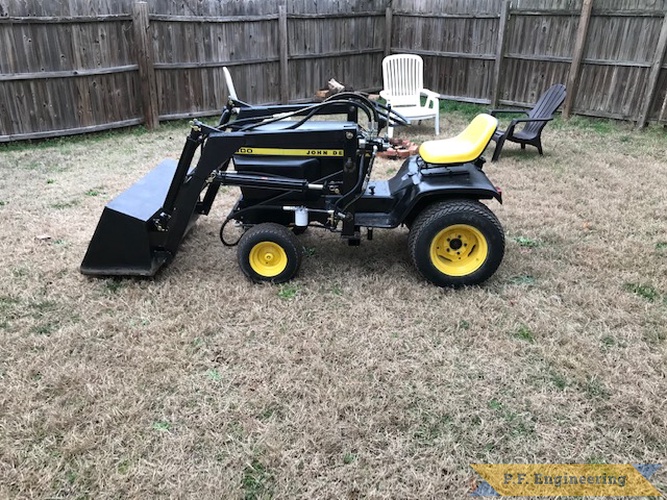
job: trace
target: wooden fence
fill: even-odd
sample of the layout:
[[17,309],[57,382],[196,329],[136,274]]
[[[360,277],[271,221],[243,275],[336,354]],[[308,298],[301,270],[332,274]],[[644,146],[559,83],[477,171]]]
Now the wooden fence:
[[388,53],[412,52],[424,56],[426,85],[451,99],[491,104],[526,105],[535,101],[541,92],[554,82],[567,83],[569,92],[565,112],[646,122],[667,123],[667,0],[331,0],[324,2],[299,0],[150,0],[147,5],[131,0],[70,0],[66,1],[0,0],[0,142],[71,134],[144,123],[151,127],[161,120],[216,114],[227,95],[221,67],[230,67],[240,97],[255,103],[295,101],[309,98],[332,76],[362,91],[381,87],[381,58]]
[[308,99],[333,76],[359,90],[370,90],[377,87],[378,73],[386,44],[384,37],[386,0],[335,0],[319,3],[306,0],[183,1],[155,0],[147,4],[130,0],[78,0],[46,2],[23,0],[0,0],[0,142],[96,131],[142,123],[151,126],[162,120],[211,115],[219,111],[227,94],[221,67],[229,67],[241,98],[254,103],[282,102]]
[[394,0],[390,51],[422,54],[425,60],[425,80],[430,87],[454,99],[487,104],[524,105],[533,102],[551,83],[562,82],[568,85],[568,99],[565,106],[566,112],[635,121],[642,124],[648,121],[667,123],[667,62],[665,58],[667,43],[667,3],[663,0],[517,0],[513,1],[473,0],[445,2],[434,0]]

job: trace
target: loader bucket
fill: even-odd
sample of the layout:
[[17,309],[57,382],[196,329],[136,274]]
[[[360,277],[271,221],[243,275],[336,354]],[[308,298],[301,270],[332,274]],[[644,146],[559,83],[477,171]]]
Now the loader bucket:
[[103,275],[110,276],[117,275],[152,276],[171,257],[170,252],[160,248],[159,242],[154,240],[161,234],[151,230],[153,218],[161,209],[177,167],[177,161],[166,159],[133,185],[106,205],[93,236],[80,268],[82,273],[88,275]]
[[[181,242],[200,214],[207,214],[220,185],[211,182],[212,171],[225,171],[234,153],[243,145],[244,137],[242,133],[224,132],[196,123],[192,128],[178,162],[167,158],[141,179],[106,205],[80,267],[82,274],[100,276],[152,276],[175,256]],[[204,143],[197,167],[191,168],[191,164],[196,151]],[[204,201],[200,203],[200,194],[207,189]],[[201,129],[206,128],[206,135]]]

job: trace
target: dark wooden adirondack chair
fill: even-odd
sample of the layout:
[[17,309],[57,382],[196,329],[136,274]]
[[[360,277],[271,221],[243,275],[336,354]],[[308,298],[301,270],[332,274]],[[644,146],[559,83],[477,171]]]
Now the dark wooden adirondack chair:
[[[522,150],[528,144],[536,147],[541,156],[543,153],[541,139],[541,134],[543,129],[549,121],[553,119],[553,114],[564,101],[566,96],[566,87],[561,84],[555,84],[546,91],[530,111],[515,109],[495,109],[488,112],[493,116],[504,113],[521,113],[526,114],[527,118],[516,118],[512,120],[506,130],[497,130],[492,138],[497,144],[491,161],[497,161],[504,145],[505,141],[519,143]],[[525,124],[519,129],[515,128],[521,124]]]

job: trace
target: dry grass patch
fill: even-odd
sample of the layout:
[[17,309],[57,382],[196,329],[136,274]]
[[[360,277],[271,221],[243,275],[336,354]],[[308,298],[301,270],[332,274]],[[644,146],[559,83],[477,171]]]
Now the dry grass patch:
[[[105,203],[154,166],[166,154],[178,157],[187,129],[169,125],[152,134],[138,130],[0,149],[0,332],[0,497],[145,498],[160,496],[215,498],[440,498],[466,495],[475,477],[470,462],[661,462],[667,454],[666,362],[667,286],[667,141],[661,128],[638,133],[626,125],[579,119],[551,124],[544,133],[545,157],[508,143],[499,163],[486,165],[488,176],[503,189],[505,204],[490,203],[507,231],[507,255],[497,274],[485,286],[455,291],[437,289],[421,280],[406,256],[407,229],[376,231],[374,240],[350,249],[335,235],[312,230],[301,237],[308,251],[299,278],[283,286],[254,286],[240,275],[234,249],[223,248],[216,237],[220,222],[236,198],[236,189],[224,189],[209,217],[201,219],[172,264],[152,280],[86,278],[76,271]],[[466,109],[444,113],[444,137],[461,131],[471,113]],[[420,141],[430,137],[430,123],[399,134]],[[400,164],[386,159],[377,163],[376,177],[391,175]],[[655,477],[659,487],[665,488],[665,471]]]

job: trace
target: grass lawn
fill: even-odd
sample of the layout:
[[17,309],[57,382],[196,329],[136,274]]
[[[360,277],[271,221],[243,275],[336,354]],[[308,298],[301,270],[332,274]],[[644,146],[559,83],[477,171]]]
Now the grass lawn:
[[[93,279],[79,275],[78,267],[105,203],[167,156],[178,158],[188,128],[182,123],[148,133],[140,129],[0,148],[0,498],[442,498],[465,497],[479,480],[469,463],[663,463],[667,455],[667,138],[661,126],[639,132],[624,124],[578,118],[549,124],[544,133],[545,155],[507,143],[499,163],[485,165],[488,176],[503,189],[505,204],[489,203],[505,228],[508,249],[499,271],[483,286],[454,291],[437,288],[423,281],[408,260],[406,228],[380,232],[357,248],[348,247],[334,234],[313,230],[300,237],[308,251],[298,279],[281,286],[250,284],[239,271],[235,252],[218,241],[219,224],[237,196],[237,188],[223,189],[210,216],[201,218],[174,261],[153,280]],[[443,112],[442,138],[457,134],[477,110],[467,105]],[[397,131],[398,136],[420,141],[429,138],[431,123]],[[398,161],[378,160],[374,176],[387,177],[399,169]],[[667,492],[667,471],[663,467],[651,481]]]

